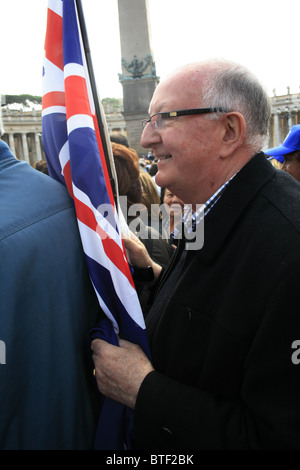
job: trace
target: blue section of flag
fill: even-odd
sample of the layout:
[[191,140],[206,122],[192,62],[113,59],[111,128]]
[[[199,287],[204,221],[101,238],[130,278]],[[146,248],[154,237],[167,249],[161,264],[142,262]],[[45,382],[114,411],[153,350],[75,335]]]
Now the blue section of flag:
[[72,131],[69,137],[69,149],[72,156],[71,160],[72,180],[77,187],[86,194],[88,194],[93,206],[96,208],[102,204],[110,204],[110,200],[106,188],[102,166],[96,140],[95,131],[89,128],[85,127],[83,128],[78,128]]
[[[57,113],[53,113],[48,115],[43,116],[42,120],[43,140],[43,146],[46,154],[47,160],[48,171],[50,176],[65,185],[65,181],[63,176],[61,173],[61,167],[60,162],[58,156],[61,149],[67,140],[67,135],[66,116],[63,114]],[[50,156],[53,155],[53,158]]]
[[64,0],[63,3],[63,43],[64,61],[64,65],[71,63],[75,63],[83,65],[79,36],[74,29],[74,25],[77,21],[76,11],[75,8],[74,1]]

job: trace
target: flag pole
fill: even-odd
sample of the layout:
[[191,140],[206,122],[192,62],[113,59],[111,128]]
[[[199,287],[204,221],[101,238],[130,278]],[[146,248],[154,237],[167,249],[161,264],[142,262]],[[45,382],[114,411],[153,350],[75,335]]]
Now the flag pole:
[[106,162],[110,181],[115,201],[117,203],[116,186],[111,166],[111,162],[109,156],[108,144],[107,139],[107,135],[104,128],[104,123],[105,117],[103,117],[100,104],[98,98],[97,88],[94,73],[91,56],[91,52],[88,39],[87,32],[83,10],[81,0],[75,0],[77,8],[78,17],[81,30],[82,39],[89,73],[90,81],[94,103],[97,120]]

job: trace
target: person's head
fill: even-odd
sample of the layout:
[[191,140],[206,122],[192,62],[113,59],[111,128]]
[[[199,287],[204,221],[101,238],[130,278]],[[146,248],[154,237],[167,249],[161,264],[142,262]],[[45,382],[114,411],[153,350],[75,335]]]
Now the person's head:
[[300,182],[300,150],[295,151],[285,155],[284,157],[284,161],[281,170],[285,171],[295,178],[296,180]]
[[34,168],[39,171],[43,173],[48,175],[49,174],[48,170],[48,166],[46,161],[42,160],[37,160],[39,161],[34,162],[33,167]]
[[[271,113],[270,99],[256,78],[242,66],[224,61],[211,61],[185,66],[176,71],[157,86],[152,99],[149,110],[150,115],[157,114],[146,122],[140,143],[146,148],[151,148],[158,161],[158,171],[155,182],[160,186],[166,186],[186,203],[203,203],[227,180],[232,176],[257,152],[261,150],[267,138]],[[218,112],[208,112],[204,114],[173,115],[166,117],[158,113],[167,113],[172,111],[198,109],[199,108],[218,108]]]
[[157,163],[152,163],[151,167],[149,169],[149,174],[151,177],[156,175],[156,174],[158,170],[158,168]]
[[161,199],[163,204],[162,209],[162,218],[164,222],[165,217],[167,222],[165,226],[169,233],[173,232],[175,225],[180,224],[182,219],[184,208],[184,203],[167,188],[163,187],[161,190]]
[[114,131],[110,134],[110,141],[116,143],[126,146],[128,148],[130,147],[128,139],[125,135],[120,132]]
[[168,188],[164,188],[163,193],[163,203],[167,205],[169,209],[168,208],[169,212],[171,218],[177,217],[175,218],[180,218],[183,212],[184,205],[183,201],[173,194]]
[[167,188],[162,188],[163,196],[163,203],[166,204],[170,207],[175,204],[176,204],[180,205],[183,210],[184,204],[182,200],[181,200]]
[[137,153],[132,149],[126,147],[120,144],[111,143],[118,183],[118,188],[120,196],[127,196],[127,205],[129,206],[135,203],[141,202],[142,190],[139,175],[139,159]]
[[272,157],[282,163],[282,170],[285,171],[299,181],[300,181],[300,125],[294,125],[289,132],[285,139],[283,143],[277,147],[271,148],[264,151],[265,154]]
[[[155,218],[156,215],[158,219],[160,214],[159,210],[160,202],[160,197],[158,193],[157,188],[150,174],[143,170],[140,170],[140,178],[142,186],[142,194],[141,203],[146,207],[148,214],[148,218],[152,214]],[[157,210],[151,210],[151,206],[155,204],[157,206]]]

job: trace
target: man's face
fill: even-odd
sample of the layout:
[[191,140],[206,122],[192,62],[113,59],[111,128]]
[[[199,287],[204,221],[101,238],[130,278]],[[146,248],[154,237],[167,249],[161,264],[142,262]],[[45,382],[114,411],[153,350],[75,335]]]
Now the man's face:
[[[147,148],[151,148],[158,161],[158,172],[155,179],[158,185],[167,187],[186,203],[204,203],[211,194],[207,195],[210,186],[214,185],[214,174],[216,167],[216,158],[218,154],[218,149],[220,129],[216,120],[208,120],[205,115],[194,115],[166,119],[162,127],[157,128],[151,123],[146,123],[141,139],[141,145]],[[202,100],[193,88],[192,79],[187,80],[186,76],[179,75],[169,79],[158,86],[155,91],[149,110],[150,115],[161,112],[165,112],[202,107]]]
[[284,162],[282,168],[282,170],[286,171],[288,173],[300,182],[300,151],[296,151],[291,153],[284,156]]

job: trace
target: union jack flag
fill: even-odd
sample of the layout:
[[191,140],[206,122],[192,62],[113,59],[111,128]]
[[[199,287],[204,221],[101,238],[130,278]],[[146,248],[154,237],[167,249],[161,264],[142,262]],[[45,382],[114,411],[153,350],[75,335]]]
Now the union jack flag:
[[[129,266],[120,230],[120,215],[112,190],[103,142],[100,135],[91,82],[78,14],[78,7],[75,0],[48,0],[48,6],[43,75],[42,123],[43,143],[50,176],[66,185],[69,193],[74,202],[83,249],[86,256],[90,277],[102,309],[108,318],[114,334],[140,345],[149,356],[144,320]],[[117,448],[114,443],[100,442],[104,449]],[[110,142],[107,146],[109,161],[112,162]],[[106,123],[104,118],[104,127],[107,135]],[[115,425],[110,422],[110,428]]]

